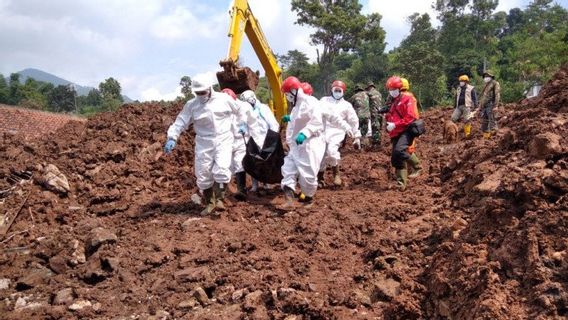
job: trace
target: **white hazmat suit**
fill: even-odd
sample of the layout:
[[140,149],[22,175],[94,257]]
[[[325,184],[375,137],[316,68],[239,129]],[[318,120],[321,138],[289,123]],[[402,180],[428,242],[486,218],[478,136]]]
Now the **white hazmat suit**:
[[[259,124],[253,112],[253,108],[247,103],[237,99],[235,102],[238,106],[238,113],[236,117],[234,117],[232,130],[234,135],[233,150],[231,166],[231,171],[233,174],[245,171],[243,169],[242,161],[246,153],[246,146],[245,142],[250,138],[251,132],[255,132],[259,130],[258,128]],[[239,132],[241,126],[244,126],[244,133]]]
[[[323,125],[322,114],[319,101],[315,98],[307,95],[303,93],[302,89],[298,89],[296,103],[290,115],[290,121],[288,124],[286,134],[286,141],[289,147],[288,155],[285,157],[284,164],[281,169],[283,177],[281,184],[283,187],[287,186],[294,191],[296,184],[297,179],[301,189],[305,196],[309,197],[313,197],[317,189],[317,174],[325,152],[325,139],[323,131]],[[301,132],[306,136],[306,140],[300,146],[296,142],[296,138]]]
[[214,92],[211,88],[211,97],[204,102],[199,96],[187,102],[173,124],[169,128],[167,134],[168,138],[177,141],[181,133],[193,124],[194,130],[196,134],[195,143],[194,167],[198,189],[203,190],[211,188],[215,182],[222,184],[230,183],[231,173],[230,169],[234,136],[232,129],[233,118],[238,116],[239,108],[235,101],[225,93]]
[[324,171],[327,166],[338,166],[340,161],[341,156],[339,150],[341,144],[345,138],[345,133],[350,132],[354,138],[360,138],[361,134],[359,128],[359,120],[355,111],[351,104],[343,98],[338,100],[331,96],[327,96],[320,99],[324,122],[324,127],[326,146],[325,156],[320,171]]

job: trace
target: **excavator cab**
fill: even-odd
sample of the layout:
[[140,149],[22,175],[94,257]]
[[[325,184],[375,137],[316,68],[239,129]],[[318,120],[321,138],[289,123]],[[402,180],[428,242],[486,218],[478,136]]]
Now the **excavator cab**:
[[275,56],[271,50],[258,22],[252,12],[247,0],[234,0],[230,12],[231,19],[228,35],[230,39],[228,54],[220,63],[223,70],[216,74],[221,89],[228,88],[239,94],[248,89],[255,91],[259,83],[259,73],[252,70],[248,67],[239,65],[238,62],[241,44],[244,34],[247,36],[265,72],[272,94],[269,104],[275,115],[276,119],[281,119],[281,117],[287,113],[287,103],[284,95],[280,89],[282,82],[282,72],[278,64]]

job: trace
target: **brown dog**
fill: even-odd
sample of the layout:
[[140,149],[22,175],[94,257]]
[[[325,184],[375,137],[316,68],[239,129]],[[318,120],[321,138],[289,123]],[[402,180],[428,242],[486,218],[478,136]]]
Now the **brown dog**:
[[458,134],[458,127],[453,121],[449,120],[444,121],[442,118],[443,124],[444,122],[443,138],[445,142],[449,144],[452,143],[457,142]]

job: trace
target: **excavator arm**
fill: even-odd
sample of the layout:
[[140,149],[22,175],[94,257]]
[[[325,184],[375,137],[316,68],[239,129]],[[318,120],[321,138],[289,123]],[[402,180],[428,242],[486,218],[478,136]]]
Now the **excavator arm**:
[[238,94],[248,89],[255,90],[258,85],[258,73],[253,72],[249,67],[238,67],[237,63],[244,34],[247,36],[264,70],[270,86],[272,94],[272,102],[270,106],[275,114],[277,120],[287,113],[287,103],[284,95],[280,90],[282,82],[282,73],[281,69],[278,65],[276,58],[269,46],[258,22],[251,10],[247,0],[234,0],[232,8],[230,12],[231,16],[231,21],[228,35],[230,38],[229,51],[226,59],[221,61],[220,64],[224,70],[216,74],[221,88],[229,88]]

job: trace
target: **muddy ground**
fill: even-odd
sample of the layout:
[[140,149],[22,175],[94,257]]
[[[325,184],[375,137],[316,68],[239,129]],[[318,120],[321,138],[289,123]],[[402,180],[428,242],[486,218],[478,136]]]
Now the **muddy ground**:
[[[384,138],[382,149],[363,152],[345,148],[342,169],[345,186],[339,189],[327,187],[317,192],[315,207],[282,214],[274,208],[282,202],[282,194],[275,189],[263,197],[251,196],[249,203],[240,203],[229,197],[227,212],[219,219],[198,216],[201,208],[190,199],[196,191],[193,169],[192,134],[184,134],[172,156],[160,153],[167,129],[182,105],[126,105],[115,113],[101,114],[83,124],[70,124],[51,136],[39,140],[3,135],[0,146],[0,190],[12,190],[2,195],[0,214],[17,217],[0,244],[0,319],[510,319],[561,319],[568,316],[568,166],[566,140],[568,129],[568,68],[564,68],[548,83],[538,98],[507,106],[499,114],[500,131],[491,141],[482,140],[476,125],[473,138],[448,145],[443,141],[441,120],[449,118],[452,109],[436,109],[423,113],[429,132],[419,140],[418,149],[425,171],[403,194],[389,187],[393,178],[389,163],[390,145]],[[41,177],[44,166],[54,164],[68,179],[70,190],[66,193],[47,189]]]

